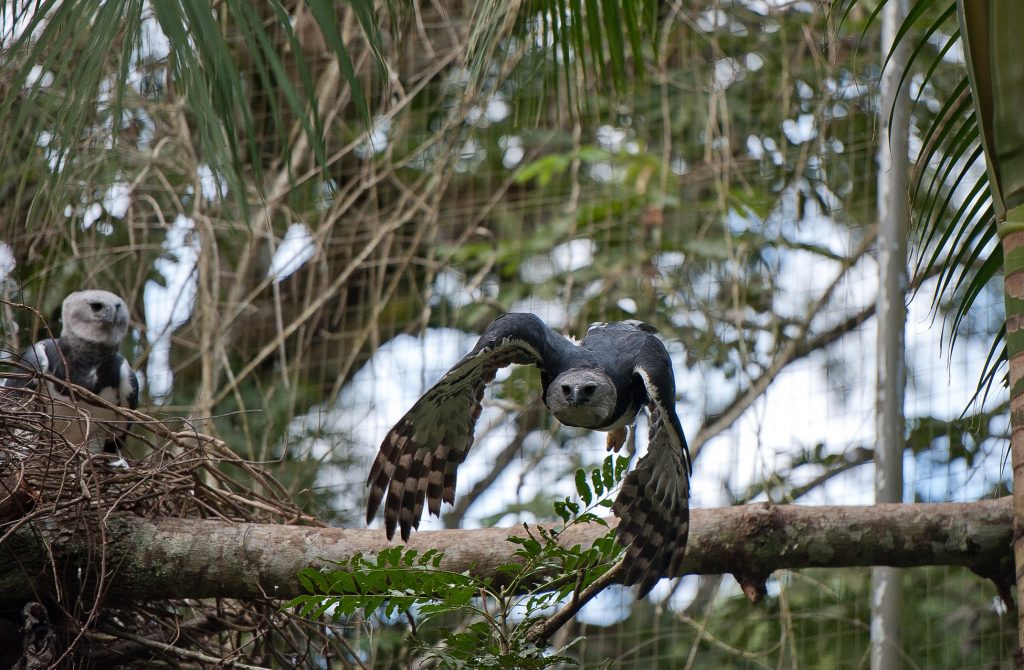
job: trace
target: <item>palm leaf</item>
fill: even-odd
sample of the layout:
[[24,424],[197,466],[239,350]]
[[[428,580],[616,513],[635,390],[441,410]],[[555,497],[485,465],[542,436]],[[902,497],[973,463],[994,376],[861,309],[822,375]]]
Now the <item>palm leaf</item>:
[[642,67],[629,67],[630,63],[639,63],[650,56],[647,50],[657,51],[658,2],[651,0],[633,2],[626,0],[534,0],[522,3],[509,3],[502,0],[483,0],[475,5],[466,63],[470,74],[470,91],[481,91],[487,86],[488,73],[501,66],[507,56],[506,50],[510,44],[533,44],[535,40],[551,40],[560,56],[556,84],[563,83],[571,111],[579,113],[578,104],[589,105],[591,96],[578,96],[575,91],[593,89],[611,93],[623,93],[646,75]]
[[[917,276],[938,275],[931,308],[937,312],[944,305],[952,305],[952,318],[947,333],[950,348],[956,344],[962,323],[987,285],[1002,271],[1002,254],[997,242],[996,220],[987,173],[976,174],[973,169],[982,156],[982,138],[974,104],[968,93],[970,85],[965,71],[962,77],[923,133],[923,146],[911,184],[911,201],[914,214],[916,269]],[[900,87],[908,86],[916,64],[924,62],[925,71],[921,89],[932,80],[959,37],[959,30],[952,21],[958,9],[955,0],[921,0],[914,4],[897,33],[886,64],[901,46],[910,43],[909,63],[901,74]],[[975,396],[985,396],[1005,360],[1005,322],[991,344]],[[950,35],[937,51],[932,52],[930,38],[943,33]],[[880,13],[887,0],[882,0],[869,15],[864,31]],[[847,18],[854,1],[839,6],[843,20]]]
[[[149,10],[167,39],[169,54],[166,64],[176,99],[183,103],[197,138],[197,149],[203,160],[241,192],[253,175],[243,165],[259,174],[258,140],[239,62],[238,43],[245,45],[255,78],[279,94],[283,107],[271,96],[271,115],[279,120],[285,111],[298,122],[321,166],[325,163],[324,131],[318,115],[314,86],[308,66],[300,56],[292,64],[298,73],[298,83],[294,82],[271,32],[278,29],[293,46],[297,46],[288,14],[280,0],[271,1],[269,18],[260,13],[261,4],[230,0],[212,9],[208,0],[145,3],[141,0],[121,0],[99,3],[89,0],[45,0],[22,9],[20,34],[11,36],[0,53],[0,67],[13,74],[9,86],[0,93],[0,113],[33,138],[49,133],[60,140],[60,150],[66,152],[62,166],[73,166],[81,141],[100,117],[110,117],[116,147],[123,103],[130,92],[131,67],[139,56],[141,43],[140,27]],[[337,27],[339,20],[331,2],[312,0],[307,4],[336,56],[358,112],[365,121],[371,116],[362,85]],[[368,0],[348,2],[378,60],[380,37],[375,25],[373,3]],[[54,114],[40,114],[38,110],[47,108],[46,91],[29,79],[34,71],[53,73],[53,91],[65,91],[68,98]],[[18,160],[22,138],[9,137],[0,146],[0,163]],[[64,178],[62,169],[49,176],[56,185]],[[0,11],[13,14],[21,2]]]

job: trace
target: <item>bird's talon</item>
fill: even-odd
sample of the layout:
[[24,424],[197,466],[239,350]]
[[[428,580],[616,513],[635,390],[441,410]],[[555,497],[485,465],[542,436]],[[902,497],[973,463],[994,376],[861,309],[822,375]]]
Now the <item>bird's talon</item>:
[[623,427],[608,432],[606,440],[606,445],[607,451],[617,453],[620,451],[625,444],[627,435],[625,427]]

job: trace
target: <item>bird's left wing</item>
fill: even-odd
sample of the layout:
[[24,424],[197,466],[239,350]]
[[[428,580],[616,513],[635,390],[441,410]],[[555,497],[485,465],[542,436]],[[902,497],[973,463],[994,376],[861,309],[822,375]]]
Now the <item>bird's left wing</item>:
[[384,512],[385,529],[389,539],[393,537],[396,527],[400,527],[402,540],[407,540],[412,528],[418,528],[425,500],[430,514],[439,515],[442,501],[453,505],[456,485],[456,469],[465,459],[473,440],[474,426],[481,412],[481,402],[486,385],[493,381],[498,369],[513,364],[532,364],[543,370],[547,358],[565,346],[573,346],[564,338],[550,330],[539,318],[531,314],[510,313],[500,317],[487,328],[472,351],[456,364],[431,388],[425,393],[385,437],[367,478],[369,493],[366,518],[368,523],[374,518],[387,490]]
[[626,477],[612,510],[621,519],[616,531],[619,541],[627,547],[623,580],[624,585],[639,584],[638,597],[646,595],[663,575],[676,576],[680,569],[688,537],[690,456],[680,422],[675,409],[675,386],[670,357],[663,344],[652,334],[638,352],[635,373],[644,385],[648,398],[650,433],[647,453]]
[[122,358],[119,370],[119,381],[124,398],[125,406],[133,410],[137,409],[139,402],[140,386],[138,376],[127,361]]

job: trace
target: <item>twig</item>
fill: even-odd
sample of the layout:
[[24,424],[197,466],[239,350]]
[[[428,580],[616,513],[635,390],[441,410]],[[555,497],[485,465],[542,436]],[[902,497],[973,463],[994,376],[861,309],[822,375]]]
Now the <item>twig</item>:
[[110,636],[121,638],[155,650],[159,652],[172,654],[181,658],[216,664],[219,667],[238,668],[244,670],[272,670],[263,666],[256,666],[246,664],[226,658],[222,659],[198,652],[185,649],[169,644],[153,640],[124,631],[110,632]]
[[568,604],[546,620],[534,624],[526,634],[527,640],[539,646],[545,644],[549,638],[576,615],[580,609],[607,587],[617,582],[619,574],[622,570],[625,563],[621,560],[572,599]]

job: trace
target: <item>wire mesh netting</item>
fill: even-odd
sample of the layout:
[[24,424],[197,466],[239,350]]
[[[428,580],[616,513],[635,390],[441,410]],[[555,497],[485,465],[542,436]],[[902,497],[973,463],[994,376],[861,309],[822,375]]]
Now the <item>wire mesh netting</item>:
[[[491,320],[508,311],[536,313],[557,331],[582,338],[591,322],[639,319],[656,326],[673,359],[678,408],[694,461],[691,506],[707,508],[749,503],[868,504],[874,502],[877,179],[879,45],[869,10],[857,6],[841,18],[814,3],[708,2],[642,3],[645,33],[613,32],[630,45],[620,63],[614,45],[568,29],[562,3],[524,3],[504,39],[486,42],[492,4],[433,2],[378,9],[379,42],[366,35],[358,4],[276,2],[247,9],[214,2],[212,27],[240,81],[199,85],[166,16],[144,2],[96,25],[118,36],[107,54],[61,33],[47,44],[24,37],[32,2],[2,14],[3,91],[22,100],[17,114],[0,115],[6,137],[0,181],[0,324],[8,358],[60,330],[60,301],[78,288],[104,288],[125,297],[133,318],[121,350],[143,379],[142,412],[175,428],[154,436],[139,422],[125,454],[134,465],[124,490],[102,476],[82,485],[123,512],[364,527],[367,470],[386,432],[468,350]],[[613,585],[550,640],[586,667],[868,667],[872,598],[869,568],[778,571],[768,580],[765,601],[752,606],[729,574],[663,580],[645,600]],[[912,261],[907,332],[905,502],[976,501],[1008,492],[1006,389],[975,395],[1003,310],[999,286],[987,286],[949,348],[951,298],[932,299],[938,278]],[[422,647],[465,621],[420,621],[374,613],[303,623],[273,601],[181,601],[102,611],[81,629],[126,641],[127,620],[145,631],[182,627],[176,648],[277,667],[420,667]],[[605,435],[559,425],[544,408],[536,369],[504,368],[487,391],[454,502],[419,530],[522,525],[556,520],[552,502],[577,496],[574,474],[605,459]],[[992,583],[962,568],[936,566],[905,571],[901,647],[908,667],[1000,668],[1011,654],[1016,623]],[[962,58],[944,48],[956,27],[947,21],[921,47],[938,65],[912,68],[911,160],[962,77]],[[368,118],[316,10],[327,6],[369,103]],[[46,452],[78,473],[107,473],[102,455],[53,453]],[[4,408],[4,459],[15,453],[24,410]],[[184,658],[137,642],[132,664]],[[235,120],[218,126],[188,105],[197,97]],[[218,446],[172,447],[186,425]],[[646,453],[646,418],[641,416],[630,457]],[[619,3],[585,3],[603,22]],[[221,466],[229,456],[245,483],[228,482]],[[260,26],[281,67],[249,35]],[[298,94],[315,99],[312,129]],[[950,184],[952,202],[978,197]],[[72,100],[89,100],[77,117],[65,111]],[[126,504],[126,490],[157,506]],[[182,25],[197,32],[206,24],[194,15]]]

